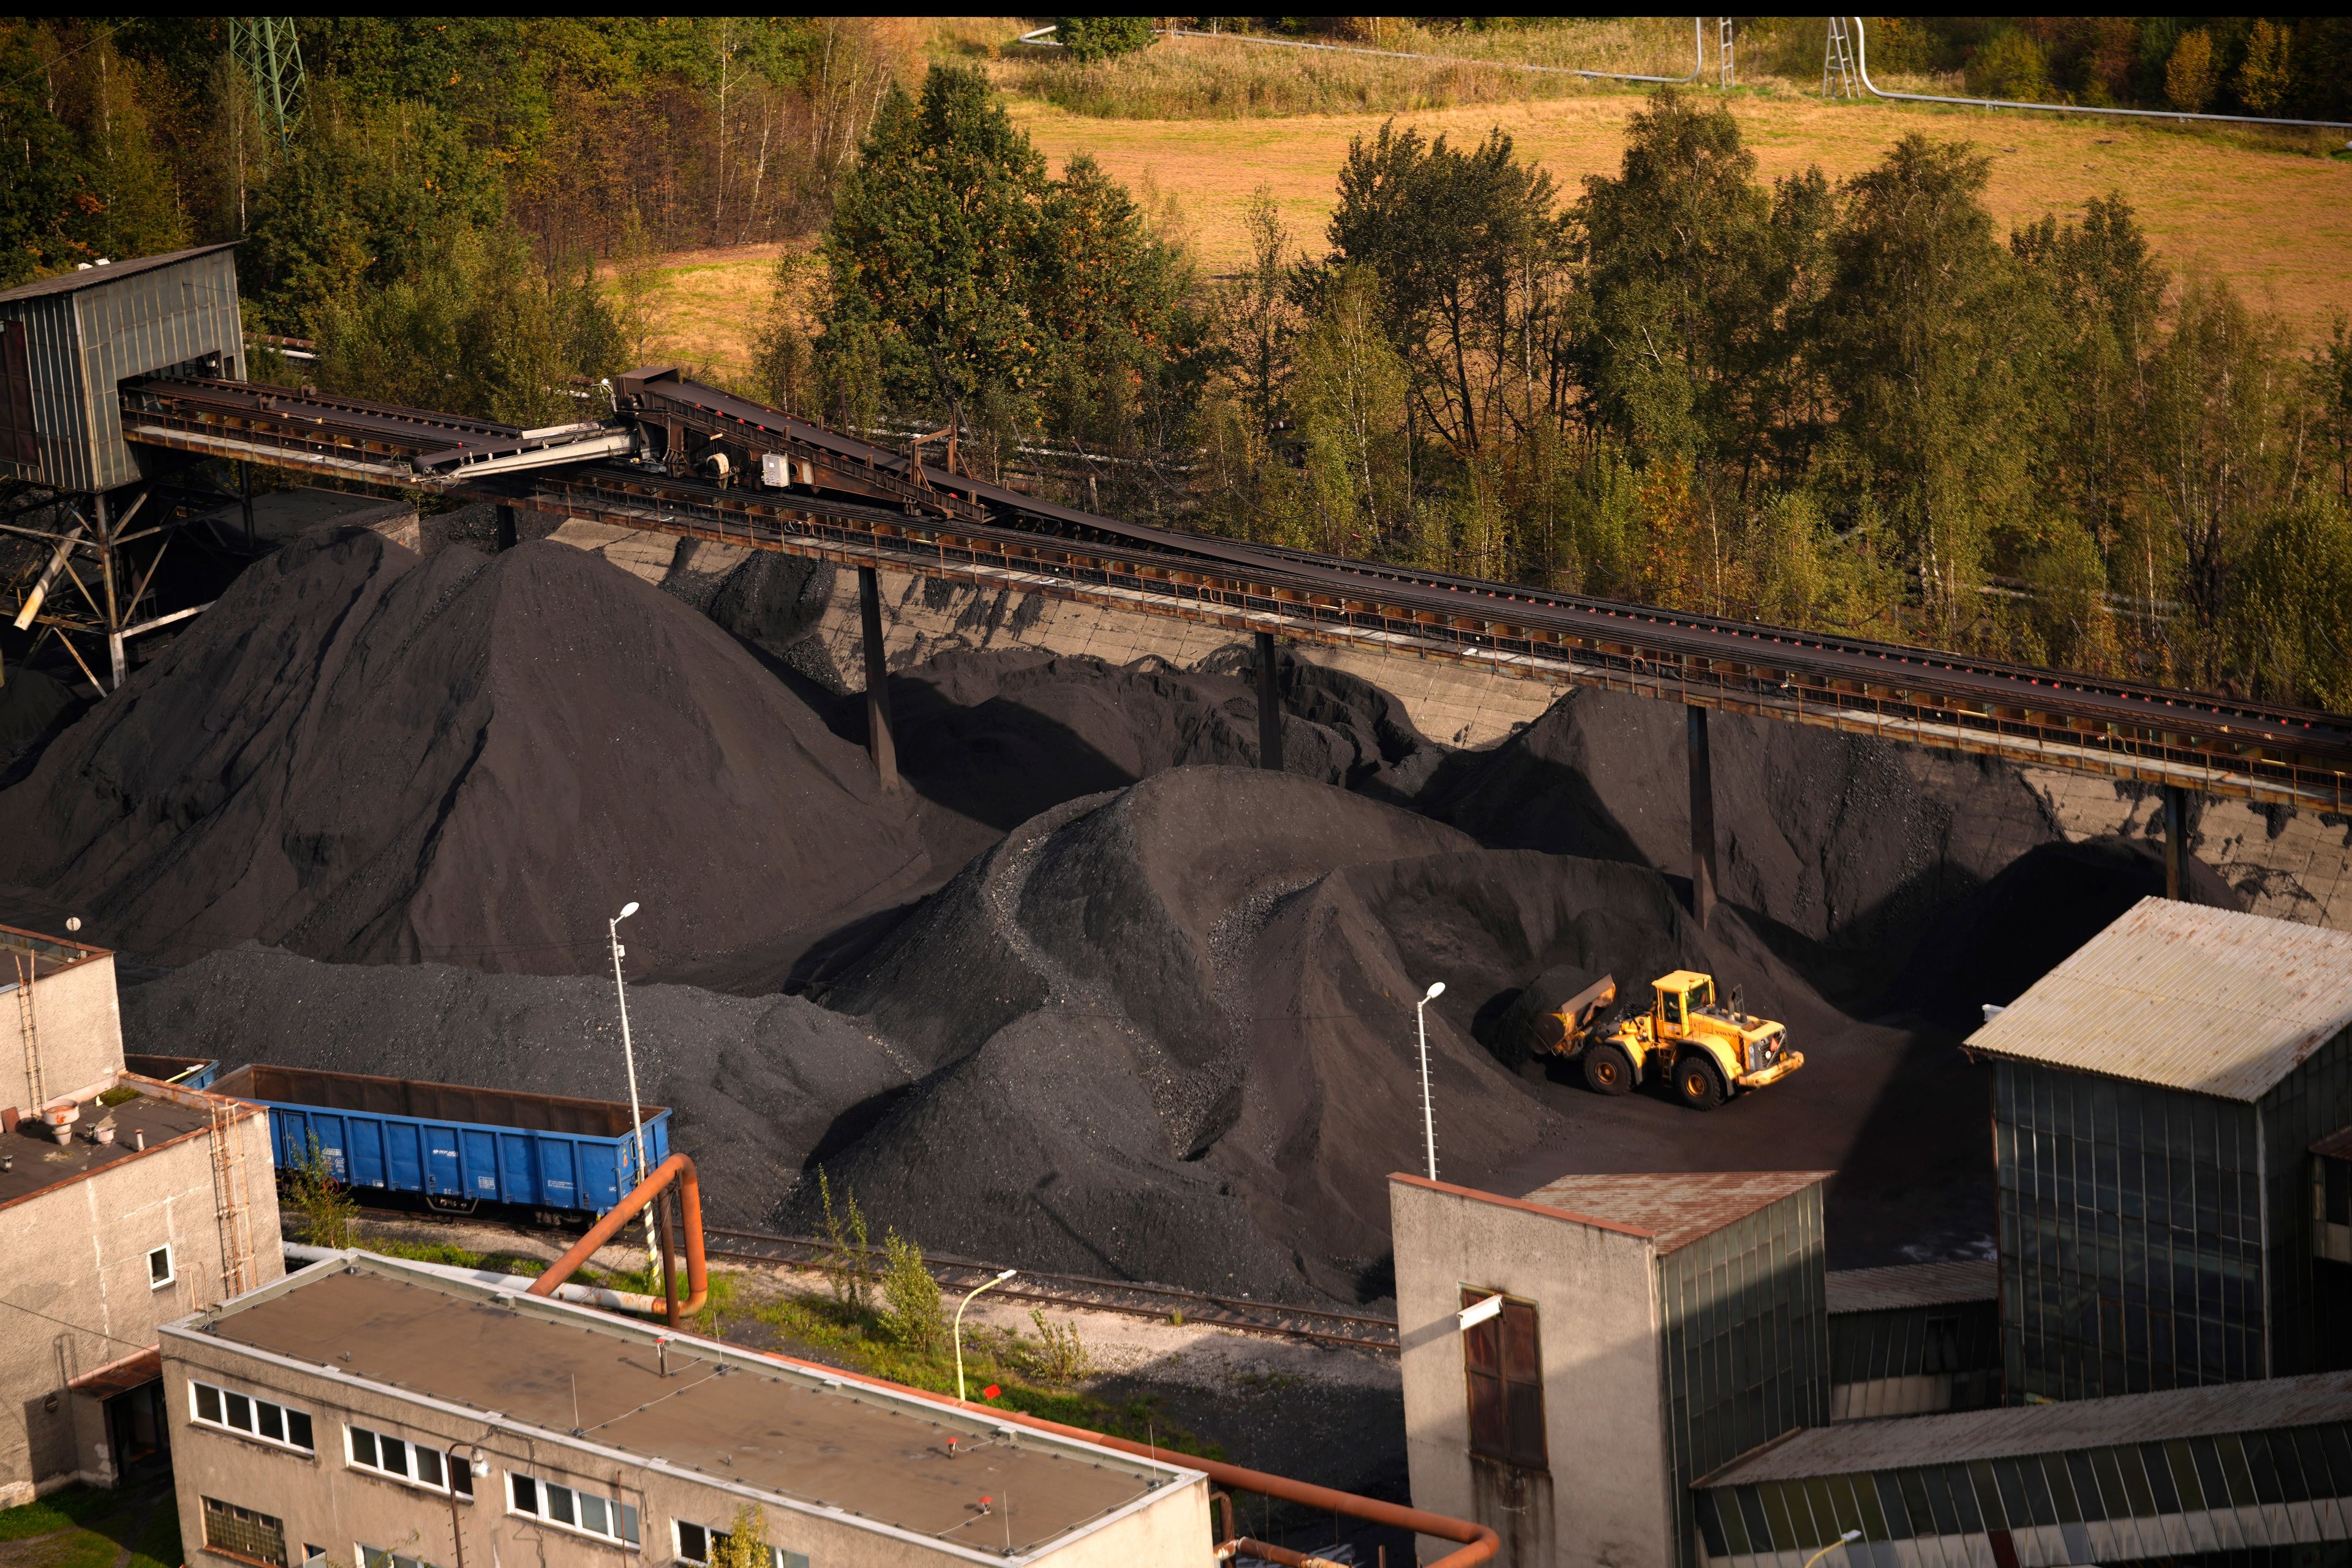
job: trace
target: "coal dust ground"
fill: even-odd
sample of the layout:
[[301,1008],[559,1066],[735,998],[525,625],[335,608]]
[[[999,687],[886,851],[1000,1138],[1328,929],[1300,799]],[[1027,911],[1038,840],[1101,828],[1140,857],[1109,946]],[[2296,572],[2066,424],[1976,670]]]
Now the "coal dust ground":
[[[1426,1020],[1440,1175],[1516,1193],[1571,1171],[1825,1169],[1834,1266],[1981,1253],[1992,1231],[1986,1083],[1956,1048],[1984,1003],[2005,1001],[2160,879],[2143,845],[2068,842],[2014,768],[1718,714],[1714,761],[1724,904],[1706,931],[1687,916],[1684,716],[1672,706],[1578,691],[1498,747],[1470,753],[1431,742],[1379,687],[1285,657],[1284,772],[1259,769],[1253,654],[1236,645],[1190,668],[1019,652],[957,653],[892,673],[905,787],[884,790],[864,755],[863,700],[842,694],[809,634],[824,598],[814,573],[759,558],[694,604],[557,542],[488,555],[429,525],[423,556],[361,529],[306,533],[249,568],[118,693],[92,705],[13,671],[0,744],[0,920],[52,930],[68,910],[124,956],[130,1048],[622,1097],[605,922],[626,901],[632,1016],[648,1099],[671,1106],[730,1222],[808,1228],[814,1166],[854,1188],[876,1222],[938,1249],[1045,1268],[1299,1299],[1375,1300],[1390,1291],[1385,1175],[1423,1165],[1414,998],[1444,979]],[[1681,966],[1704,968],[1789,1029],[1808,1065],[1784,1083],[1699,1115],[1647,1090],[1607,1100],[1509,1047],[1502,1020],[1546,971],[1611,972],[1629,997]],[[2202,897],[2235,897],[2200,868]]]

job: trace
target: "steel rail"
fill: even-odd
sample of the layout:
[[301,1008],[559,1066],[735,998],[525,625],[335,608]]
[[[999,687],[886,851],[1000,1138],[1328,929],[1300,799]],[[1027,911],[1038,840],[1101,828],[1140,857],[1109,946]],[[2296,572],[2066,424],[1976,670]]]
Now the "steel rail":
[[[621,378],[639,420],[703,424],[749,450],[789,451],[819,471],[819,489],[730,487],[638,466],[587,462],[498,479],[442,479],[445,489],[631,527],[1057,597],[1381,654],[1439,658],[1559,686],[1586,685],[1830,729],[2297,807],[2340,812],[2352,798],[2352,723],[2332,715],[1567,595],[1195,535],[1097,516],[940,469],[661,372]],[[413,470],[414,447],[446,435],[380,405],[318,405],[226,384],[150,380],[125,384],[126,431],[134,438],[215,456],[242,456],[394,486],[434,483]],[[522,434],[473,424],[484,446]],[[951,510],[985,512],[980,523],[939,514]]]
[[[1206,1293],[1169,1286],[1022,1269],[1011,1280],[992,1289],[992,1295],[1074,1310],[1095,1310],[1164,1321],[1180,1313],[1187,1322],[1391,1354],[1398,1352],[1397,1329],[1393,1318],[1339,1312]],[[835,1248],[821,1239],[711,1226],[706,1233],[709,1256],[808,1268],[820,1268]],[[944,1289],[960,1290],[995,1278],[1004,1266],[946,1254],[925,1254],[925,1266]],[[866,1260],[879,1265],[883,1250],[867,1247]]]

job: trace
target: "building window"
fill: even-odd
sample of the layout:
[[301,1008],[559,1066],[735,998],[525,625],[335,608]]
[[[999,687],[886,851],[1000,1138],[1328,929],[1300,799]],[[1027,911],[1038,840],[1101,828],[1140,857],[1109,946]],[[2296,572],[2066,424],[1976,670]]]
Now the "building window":
[[192,1415],[196,1423],[232,1432],[307,1455],[315,1453],[311,1416],[307,1413],[200,1382],[191,1382]]
[[639,1543],[638,1509],[617,1499],[510,1471],[510,1511],[542,1521],[561,1528],[635,1547]]
[[151,1250],[146,1256],[150,1274],[151,1289],[158,1289],[172,1284],[175,1279],[171,1248],[167,1244]]
[[[1541,1370],[1536,1307],[1530,1303],[1506,1300],[1499,1313],[1464,1332],[1472,1453],[1528,1468],[1547,1468]],[[1493,1291],[1465,1289],[1461,1304],[1466,1308],[1492,1296]]]
[[357,1552],[362,1568],[434,1568],[433,1564],[418,1558],[358,1542]]
[[458,1497],[470,1500],[473,1496],[473,1477],[470,1464],[462,1458],[451,1465],[440,1449],[355,1426],[347,1426],[347,1458],[352,1467],[436,1492],[455,1491]]
[[208,1549],[275,1568],[288,1568],[284,1527],[279,1519],[206,1497],[201,1500],[205,1545]]
[[[731,1539],[730,1532],[682,1521],[675,1521],[677,1559],[680,1563],[698,1565],[708,1564],[727,1547]],[[809,1559],[806,1554],[771,1546],[769,1550],[771,1568],[810,1568]]]

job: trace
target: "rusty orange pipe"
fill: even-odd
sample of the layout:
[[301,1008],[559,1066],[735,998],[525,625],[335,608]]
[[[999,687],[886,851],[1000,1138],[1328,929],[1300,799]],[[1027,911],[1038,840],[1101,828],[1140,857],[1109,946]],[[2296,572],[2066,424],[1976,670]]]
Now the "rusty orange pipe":
[[[1499,1538],[1493,1529],[1475,1522],[1310,1484],[1288,1478],[1151,1446],[1007,1409],[966,1403],[962,1406],[982,1413],[990,1419],[1029,1426],[1205,1473],[1213,1483],[1402,1530],[1463,1543],[1460,1549],[1427,1564],[1425,1568],[1471,1568],[1496,1556]],[[766,1356],[829,1378],[854,1381],[936,1402],[942,1396],[892,1381],[829,1365],[808,1363],[772,1351]]]
[[527,1295],[550,1297],[666,1187],[682,1177],[681,1202],[688,1260],[688,1298],[677,1306],[679,1316],[691,1315],[703,1308],[708,1295],[708,1279],[698,1172],[689,1155],[674,1152],[627,1194],[528,1289]]

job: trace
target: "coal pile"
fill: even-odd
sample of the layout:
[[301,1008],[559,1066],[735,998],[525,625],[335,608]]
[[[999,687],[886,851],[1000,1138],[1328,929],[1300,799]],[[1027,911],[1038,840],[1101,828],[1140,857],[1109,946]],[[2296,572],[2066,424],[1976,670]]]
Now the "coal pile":
[[[122,994],[122,1026],[128,1051],[215,1057],[230,1068],[248,1061],[509,1088],[626,1102],[627,1089],[614,989],[609,977],[486,974],[451,965],[331,965],[251,944],[217,953]],[[678,985],[631,985],[629,1013],[643,1100],[673,1108],[673,1145],[695,1156],[713,1223],[763,1227],[807,1163],[866,1128],[917,1076],[909,1058],[854,1022],[793,996],[739,997]]]
[[[1244,644],[1222,650],[1193,670],[1151,657],[1126,665],[1028,650],[956,651],[891,676],[890,686],[902,772],[926,801],[925,829],[936,863],[958,867],[1019,824],[1066,801],[1126,785],[1172,768],[1197,765],[1256,766],[1260,756],[1254,655]],[[1278,666],[1284,689],[1283,754],[1286,772],[1396,799],[1411,794],[1441,753],[1415,732],[1392,698],[1358,679],[1286,658]],[[863,735],[863,698],[853,698],[839,726],[845,734]]]
[[[1899,970],[1902,953],[1937,916],[2028,851],[2063,837],[2015,765],[1720,712],[1710,715],[1719,896],[1818,943],[1883,956],[1882,973]],[[1685,712],[1671,704],[1580,689],[1567,695],[1535,723],[1492,752],[1452,759],[1420,798],[1422,808],[1493,845],[1631,860],[1686,877],[1690,845]]]
[[0,685],[0,786],[26,772],[41,749],[77,717],[87,703],[70,687],[39,670],[20,666],[6,672],[5,685]]
[[43,830],[0,837],[0,879],[80,911],[97,940],[172,964],[252,938],[314,958],[375,963],[446,960],[486,970],[563,973],[594,969],[611,914],[633,899],[647,909],[628,929],[635,973],[754,984],[813,940],[934,880],[906,797],[880,794],[867,761],[724,632],[679,602],[575,550],[540,542],[489,558],[454,544],[425,559],[363,529],[314,532],[256,563],[168,650],[52,743],[27,777],[0,795],[0,816]]
[[830,1165],[876,1215],[935,1247],[1045,1268],[1276,1295],[1377,1293],[1388,1228],[1385,1175],[1422,1159],[1412,1005],[1433,977],[1450,986],[1430,1016],[1430,1051],[1442,1173],[1468,1182],[1528,1154],[1558,1124],[1476,1039],[1481,1016],[1500,1012],[1528,979],[1562,962],[1648,973],[1689,962],[1716,968],[1759,1003],[1800,1005],[1804,989],[1754,944],[1725,946],[1690,926],[1656,874],[1642,868],[1479,847],[1461,832],[1297,774],[1193,766],[1053,809],[1013,830],[817,998],[907,1049],[926,1075],[873,1131]]

